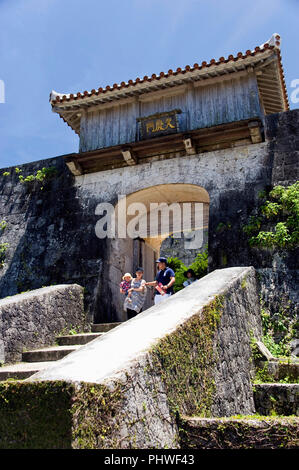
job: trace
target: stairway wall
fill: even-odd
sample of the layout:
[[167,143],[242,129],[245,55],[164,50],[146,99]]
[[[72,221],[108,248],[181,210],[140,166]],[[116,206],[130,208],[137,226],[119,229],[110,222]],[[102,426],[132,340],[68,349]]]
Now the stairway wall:
[[75,284],[70,285],[60,285],[41,288],[29,292],[6,298],[0,300],[0,361],[6,363],[16,361],[21,361],[23,351],[27,349],[53,345],[57,335],[63,332],[67,333],[72,328],[78,331],[82,331],[88,327],[86,316],[84,312],[83,297],[83,288]]
[[[254,268],[236,267],[216,270],[172,297],[140,314],[79,349],[45,370],[39,372],[22,383],[0,385],[0,449],[13,442],[15,447],[50,448],[54,447],[95,448],[179,448],[178,414],[209,416],[222,416],[242,413],[251,414],[255,411],[252,386],[251,337],[260,338],[261,332],[258,292]],[[61,422],[59,432],[64,429],[65,439],[54,432],[57,425],[57,414],[50,404],[45,406],[47,392],[50,396],[56,391],[55,405],[61,415],[71,417],[71,422]],[[44,437],[39,431],[47,421],[47,432]],[[23,412],[26,405],[26,424],[19,419]],[[1,438],[1,423],[5,423],[6,429]],[[39,406],[43,407],[43,414],[38,411]]]

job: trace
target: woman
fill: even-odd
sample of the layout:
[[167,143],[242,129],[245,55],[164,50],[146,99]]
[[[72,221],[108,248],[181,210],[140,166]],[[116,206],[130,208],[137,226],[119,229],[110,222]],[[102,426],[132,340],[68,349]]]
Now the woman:
[[134,318],[137,314],[141,312],[146,296],[146,288],[145,281],[143,278],[144,269],[139,267],[136,271],[136,278],[133,278],[131,282],[131,287],[128,291],[131,297],[126,297],[124,303],[124,308],[127,312],[128,319]]
[[187,280],[183,282],[183,286],[186,287],[188,286],[195,281],[196,281],[196,277],[194,271],[192,269],[188,269],[185,273],[184,271],[184,276],[187,277]]

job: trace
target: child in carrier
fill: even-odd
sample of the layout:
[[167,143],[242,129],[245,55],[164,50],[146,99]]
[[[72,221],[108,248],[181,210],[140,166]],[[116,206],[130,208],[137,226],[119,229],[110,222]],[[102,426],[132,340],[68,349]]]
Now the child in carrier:
[[130,273],[125,273],[122,279],[123,279],[121,283],[120,284],[120,293],[125,294],[126,297],[128,297],[128,302],[131,302],[131,299],[129,299],[131,296],[131,292],[129,292],[129,290],[131,287],[132,277]]

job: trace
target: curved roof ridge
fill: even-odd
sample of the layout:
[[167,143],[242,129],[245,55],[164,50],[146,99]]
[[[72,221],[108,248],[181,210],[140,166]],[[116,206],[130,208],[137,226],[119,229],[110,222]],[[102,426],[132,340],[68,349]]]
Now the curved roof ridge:
[[200,66],[197,62],[193,66],[187,65],[183,68],[178,67],[176,70],[169,69],[167,73],[163,72],[159,74],[152,74],[150,77],[145,75],[142,79],[138,77],[134,80],[131,79],[126,82],[122,81],[120,84],[114,83],[112,86],[108,85],[104,88],[100,87],[96,90],[87,91],[67,94],[59,93],[54,90],[51,91],[49,100],[53,106],[63,102],[81,99],[95,95],[96,96],[100,94],[134,86],[140,83],[156,81],[175,75],[183,74],[208,67],[227,63],[233,61],[237,61],[241,59],[245,59],[250,56],[254,56],[268,49],[277,49],[279,53],[278,54],[280,65],[280,73],[284,90],[284,94],[287,102],[287,95],[282,66],[281,61],[280,47],[281,39],[279,33],[274,33],[269,40],[261,45],[256,47],[252,50],[247,50],[245,53],[239,52],[235,55],[230,54],[227,59],[220,57],[217,62],[215,58],[213,58],[209,62],[203,61]]

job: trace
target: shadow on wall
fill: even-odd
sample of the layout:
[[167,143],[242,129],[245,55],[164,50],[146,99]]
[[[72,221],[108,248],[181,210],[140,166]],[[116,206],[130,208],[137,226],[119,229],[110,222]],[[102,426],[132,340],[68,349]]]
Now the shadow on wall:
[[[9,244],[6,255],[6,263],[0,272],[0,298],[48,285],[77,283],[85,288],[85,308],[91,321],[98,308],[101,286],[99,280],[105,251],[105,241],[99,241],[94,232],[95,218],[92,201],[79,200],[72,176],[65,165],[62,156],[52,159],[44,160],[20,166],[20,173],[13,168],[9,168],[3,171],[7,175],[0,178],[0,221],[4,220],[7,225],[1,236],[1,241]],[[49,181],[43,184],[37,182],[27,183],[19,183],[19,174],[26,176],[34,174],[43,167],[56,167],[56,173]]]

